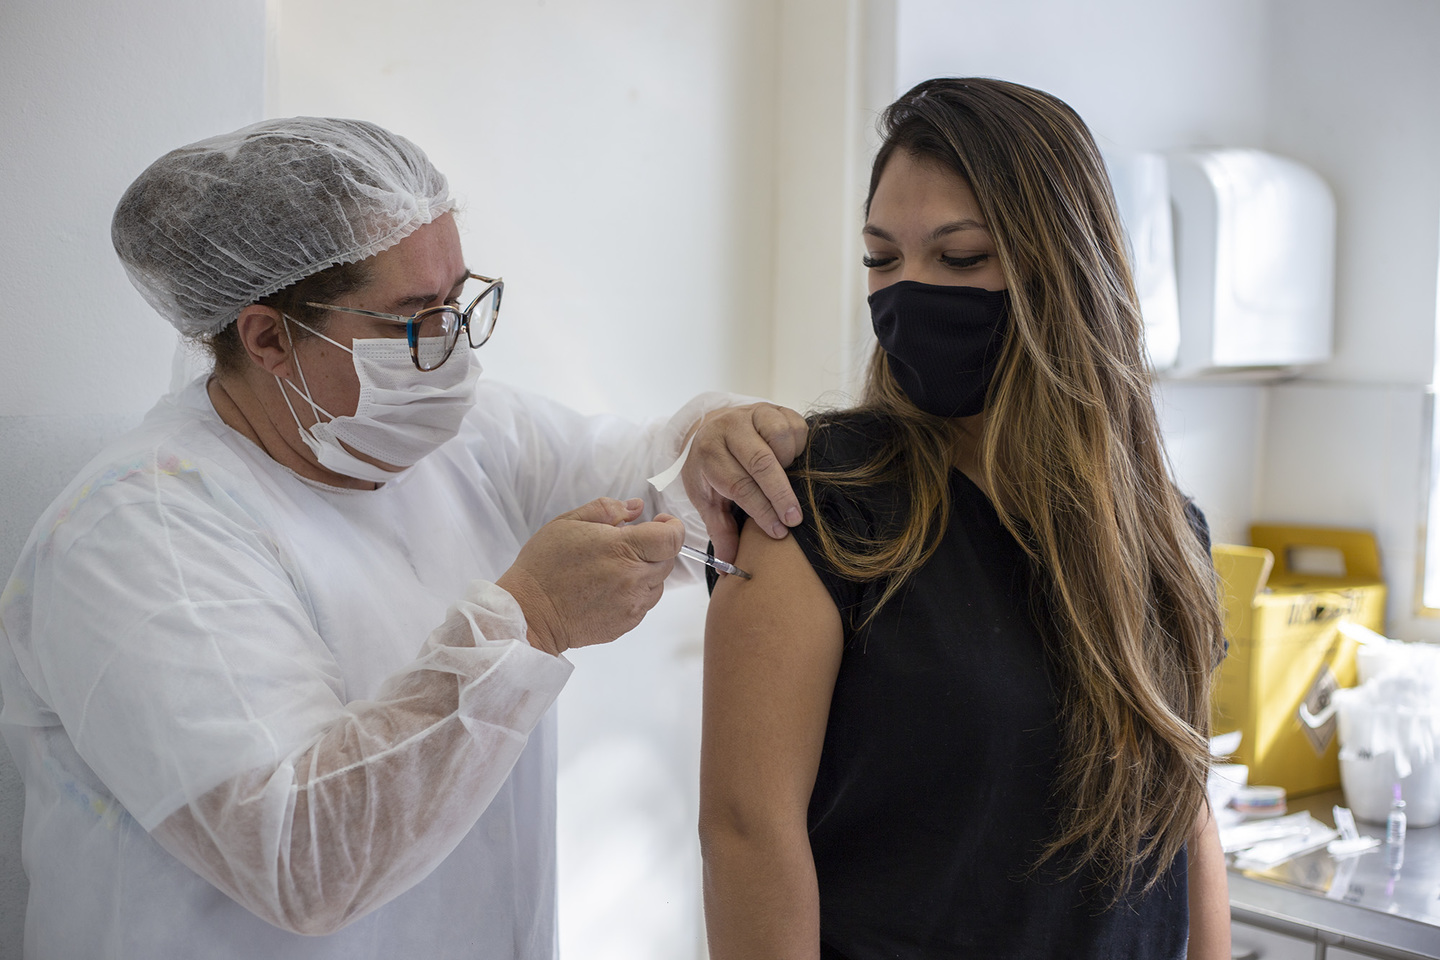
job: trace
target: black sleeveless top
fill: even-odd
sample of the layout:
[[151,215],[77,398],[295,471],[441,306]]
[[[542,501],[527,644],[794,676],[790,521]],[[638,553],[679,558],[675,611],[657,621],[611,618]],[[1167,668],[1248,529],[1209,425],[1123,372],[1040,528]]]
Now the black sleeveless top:
[[[846,581],[825,566],[810,513],[793,533],[836,603],[845,625],[844,646],[807,819],[820,896],[822,959],[889,960],[896,958],[1105,958],[1182,958],[1188,937],[1187,864],[1183,852],[1149,894],[1110,906],[1111,895],[1085,871],[1062,879],[1059,865],[1036,873],[1034,863],[1058,824],[1053,794],[1059,754],[1058,698],[1037,617],[1044,602],[1029,560],[982,492],[958,470],[951,473],[952,516],[936,553],[862,630],[883,586]],[[883,533],[904,519],[904,491],[877,486],[861,492],[817,489],[818,508],[833,529],[863,536]],[[814,466],[838,469],[864,462],[885,428],[882,420],[859,414],[842,416],[812,437]]]

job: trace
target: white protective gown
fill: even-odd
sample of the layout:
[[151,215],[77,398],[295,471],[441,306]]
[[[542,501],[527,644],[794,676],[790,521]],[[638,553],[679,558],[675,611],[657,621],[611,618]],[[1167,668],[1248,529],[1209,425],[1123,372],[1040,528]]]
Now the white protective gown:
[[301,479],[219,421],[201,380],[160,402],[141,426],[96,458],[39,520],[0,601],[0,728],[26,782],[23,857],[30,884],[25,955],[32,960],[88,958],[552,958],[555,953],[555,733],[551,706],[572,667],[527,645],[519,606],[494,583],[532,533],[553,517],[598,496],[647,496],[652,507],[685,518],[693,543],[704,534],[678,491],[663,503],[644,482],[676,459],[685,430],[721,397],[700,397],[669,421],[642,428],[615,418],[591,418],[485,380],[460,436],[378,491],[345,491]]

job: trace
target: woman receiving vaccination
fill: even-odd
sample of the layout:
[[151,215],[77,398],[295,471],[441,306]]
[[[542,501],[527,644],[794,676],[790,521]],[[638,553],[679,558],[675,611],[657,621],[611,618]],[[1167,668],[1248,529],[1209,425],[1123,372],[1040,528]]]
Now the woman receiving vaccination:
[[879,341],[859,407],[812,417],[809,445],[791,470],[807,519],[783,542],[745,524],[737,561],[754,579],[723,578],[713,592],[706,637],[701,823],[708,929],[713,959],[758,958],[861,960],[940,958],[1182,958],[1228,958],[1228,911],[1222,854],[1205,799],[1210,682],[1224,646],[1203,522],[1172,484],[1145,371],[1141,320],[1107,176],[1089,132],[1072,110],[1051,95],[1003,81],[940,79],[919,84],[886,110],[862,228],[873,324]]
[[[702,398],[648,428],[580,414],[479,377],[475,352],[496,326],[502,282],[473,273],[463,258],[446,180],[415,145],[370,123],[319,117],[268,121],[166,153],[126,190],[113,219],[113,243],[135,285],[164,317],[211,352],[215,370],[161,401],[139,428],[102,451],[39,520],[0,602],[0,728],[26,782],[23,857],[29,881],[25,953],[30,960],[90,958],[507,958],[549,960],[555,955],[555,699],[570,673],[567,648],[609,641],[633,627],[657,600],[686,531],[701,531],[688,504],[649,490],[645,478],[668,467],[693,435],[684,485],[711,509],[731,493],[778,535],[795,504],[781,467],[803,443],[804,424],[794,412]],[[757,468],[753,480],[726,451]]]

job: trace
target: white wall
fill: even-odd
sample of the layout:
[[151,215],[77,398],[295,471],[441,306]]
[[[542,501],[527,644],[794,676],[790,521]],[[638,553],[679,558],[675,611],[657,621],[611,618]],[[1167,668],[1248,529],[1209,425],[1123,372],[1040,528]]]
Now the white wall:
[[[152,0],[143,4],[105,4],[80,0],[6,0],[0,7],[0,152],[6,215],[0,222],[0,327],[6,346],[0,358],[0,574],[7,577],[37,515],[105,439],[137,422],[168,384],[174,331],[154,314],[126,280],[109,243],[109,216],[124,187],[163,150],[261,118],[263,99],[263,1],[237,0],[199,4],[186,0]],[[18,860],[22,793],[11,759],[0,748],[0,958],[19,958],[26,885]]]
[[858,231],[869,174],[869,161],[878,145],[874,124],[878,114],[894,97],[896,0],[780,0],[777,30],[779,53],[775,91],[774,292],[769,319],[771,332],[770,398],[803,411],[853,403],[873,344]]
[[1250,0],[1156,3],[1151,0],[1098,0],[1085,4],[1038,0],[985,3],[978,0],[899,0],[897,86],[901,92],[921,80],[938,76],[992,76],[1037,87],[1063,98],[1086,120],[1102,149],[1154,150],[1186,145],[1258,145],[1266,126],[1263,99],[1255,95],[1264,85],[1268,30],[1265,4]]
[[1426,385],[1435,378],[1436,272],[1440,238],[1440,69],[1440,6],[1430,0],[1270,0],[1273,27],[1267,82],[1270,106],[1265,146],[1309,164],[1329,182],[1336,193],[1338,213],[1337,324],[1335,360],[1309,372],[1306,377],[1345,382]]

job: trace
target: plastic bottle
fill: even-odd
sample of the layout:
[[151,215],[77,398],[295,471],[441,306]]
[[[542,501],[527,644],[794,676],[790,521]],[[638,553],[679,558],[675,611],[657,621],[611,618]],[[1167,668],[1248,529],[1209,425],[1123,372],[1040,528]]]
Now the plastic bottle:
[[1404,843],[1407,825],[1404,801],[1401,797],[1401,789],[1398,782],[1394,784],[1392,806],[1387,817],[1386,826],[1386,859],[1390,874],[1386,889],[1386,897],[1392,897],[1402,869],[1404,860]]
[[1402,799],[1400,783],[1394,783],[1392,806],[1387,817],[1386,826],[1386,845],[1403,845],[1405,838],[1407,824],[1405,810],[1406,802]]

